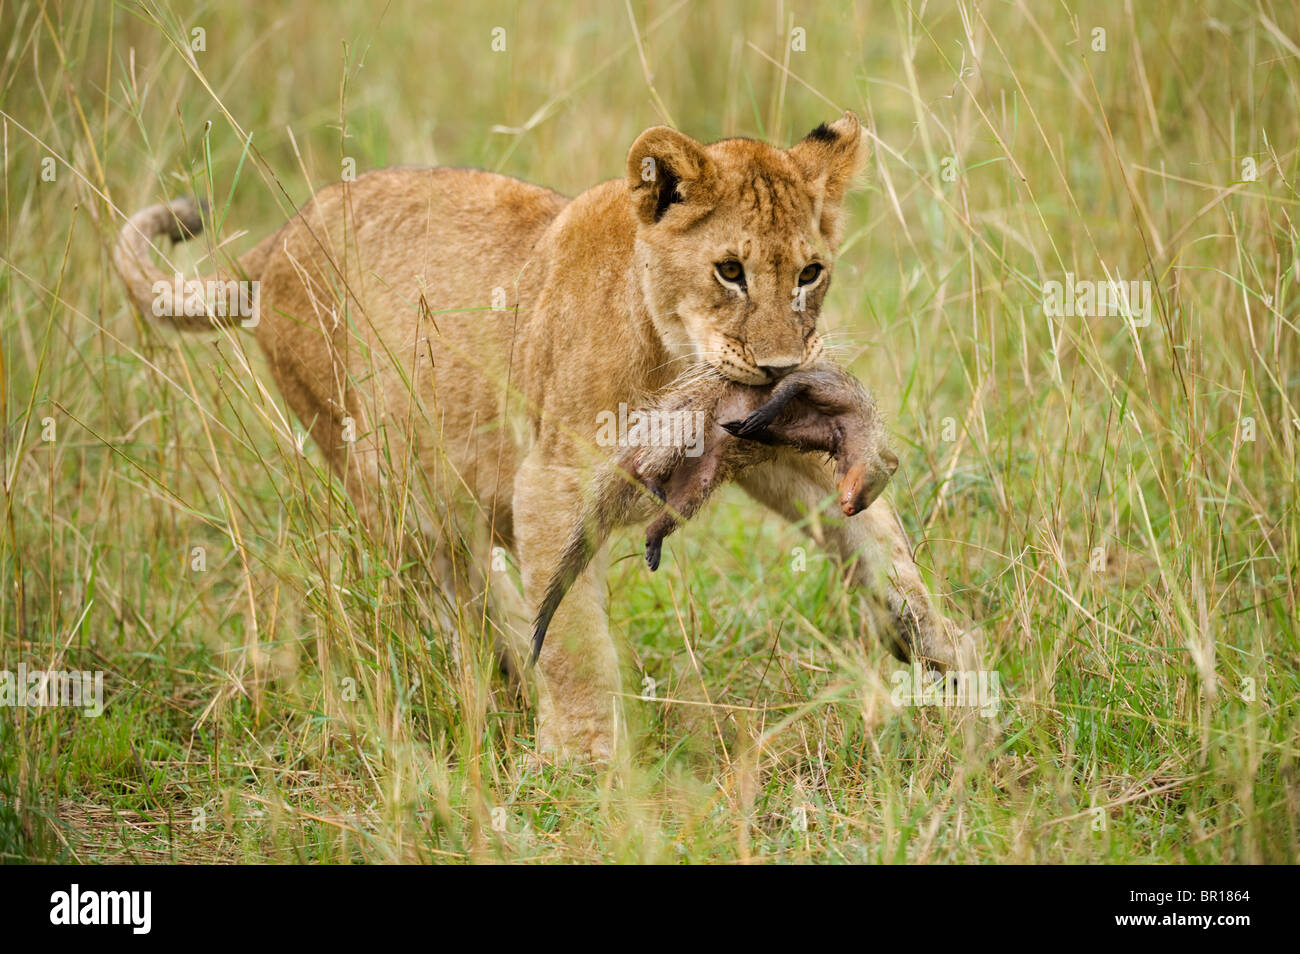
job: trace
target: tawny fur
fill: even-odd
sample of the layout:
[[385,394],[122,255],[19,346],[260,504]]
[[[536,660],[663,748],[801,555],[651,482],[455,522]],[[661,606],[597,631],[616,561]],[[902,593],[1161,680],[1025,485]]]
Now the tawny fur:
[[[471,550],[469,589],[497,602],[494,624],[524,658],[532,608],[539,605],[595,461],[596,414],[659,392],[688,367],[704,362],[738,383],[761,384],[822,354],[817,323],[841,236],[841,201],[867,154],[857,118],[847,114],[786,150],[742,138],[704,145],[666,126],[647,130],[631,145],[624,177],[595,186],[571,200],[543,188],[489,172],[459,169],[388,169],[325,188],[281,228],[220,272],[260,283],[256,335],[278,389],[343,481],[361,517],[374,527],[393,499],[446,551]],[[564,600],[537,668],[539,749],[607,759],[618,735],[619,666],[606,615],[602,559],[596,559]],[[887,610],[886,628],[916,656],[954,659],[953,635],[929,598],[895,516],[877,506],[855,521],[814,521],[811,530],[847,562],[854,586]],[[829,467],[798,454],[753,468],[740,478],[747,492],[792,519],[803,519],[835,483]],[[153,240],[174,231],[175,211],[158,205],[129,219],[115,259],[135,305],[150,313],[153,282],[171,279],[150,260]],[[488,578],[496,546],[513,548],[522,571],[523,597],[505,576]],[[726,258],[744,264],[745,287],[724,286],[715,269]],[[797,278],[811,262],[823,267],[816,280],[798,292]],[[201,317],[172,322],[189,328],[221,324]]]

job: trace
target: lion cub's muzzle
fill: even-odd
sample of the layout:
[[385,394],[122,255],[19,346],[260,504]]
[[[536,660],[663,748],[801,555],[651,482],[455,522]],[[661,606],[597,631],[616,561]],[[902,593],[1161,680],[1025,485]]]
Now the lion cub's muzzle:
[[824,346],[820,335],[814,332],[803,341],[801,354],[763,354],[759,357],[752,345],[731,340],[725,342],[718,367],[725,376],[738,383],[757,386],[774,384],[792,372],[806,368],[823,356]]

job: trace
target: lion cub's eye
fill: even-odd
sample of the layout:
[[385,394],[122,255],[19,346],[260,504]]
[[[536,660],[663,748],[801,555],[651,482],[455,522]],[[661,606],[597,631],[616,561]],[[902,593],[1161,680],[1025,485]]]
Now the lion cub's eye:
[[799,274],[798,281],[800,285],[809,285],[816,281],[822,271],[822,266],[817,263],[811,263],[805,266]]
[[742,264],[735,260],[726,260],[715,265],[716,272],[720,278],[727,282],[744,284],[744,269]]

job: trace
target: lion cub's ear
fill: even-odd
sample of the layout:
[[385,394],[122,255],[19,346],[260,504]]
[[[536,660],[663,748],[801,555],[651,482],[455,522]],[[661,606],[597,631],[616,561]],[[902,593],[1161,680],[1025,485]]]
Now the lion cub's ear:
[[853,112],[847,110],[842,118],[831,124],[822,123],[787,151],[803,176],[814,201],[815,216],[819,221],[821,231],[834,243],[838,237],[838,209],[853,179],[865,166],[869,151],[859,120]]
[[670,210],[679,205],[699,207],[703,211],[707,206],[715,167],[701,143],[667,126],[657,126],[644,131],[634,143],[628,155],[627,172],[629,190],[638,215],[643,222],[650,224],[658,223]]

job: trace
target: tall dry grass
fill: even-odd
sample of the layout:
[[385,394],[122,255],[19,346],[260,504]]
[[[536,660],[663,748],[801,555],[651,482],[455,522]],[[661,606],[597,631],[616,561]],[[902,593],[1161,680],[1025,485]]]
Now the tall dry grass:
[[[3,515],[0,665],[106,671],[106,714],[0,709],[0,856],[7,860],[1216,862],[1295,861],[1297,851],[1298,366],[1295,227],[1300,21],[1294,4],[777,4],[701,3],[261,4],[0,2],[0,313]],[[176,194],[208,196],[218,224],[207,240],[173,251],[186,270],[248,247],[344,168],[437,163],[493,168],[573,194],[622,170],[626,149],[644,126],[668,121],[702,139],[745,134],[787,144],[846,107],[865,117],[876,145],[869,183],[850,197],[851,226],[826,312],[834,342],[890,411],[903,463],[893,493],[945,609],[977,626],[1003,691],[998,713],[893,704],[894,663],[873,643],[827,561],[799,533],[732,496],[672,541],[665,571],[648,580],[629,537],[614,547],[612,622],[625,641],[633,750],[609,773],[539,766],[531,759],[531,715],[506,692],[475,619],[449,617],[423,564],[354,531],[346,498],[273,390],[250,339],[175,335],[129,310],[108,258],[125,213]],[[1150,282],[1151,323],[1045,315],[1044,286],[1069,276]]]

